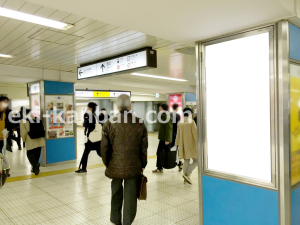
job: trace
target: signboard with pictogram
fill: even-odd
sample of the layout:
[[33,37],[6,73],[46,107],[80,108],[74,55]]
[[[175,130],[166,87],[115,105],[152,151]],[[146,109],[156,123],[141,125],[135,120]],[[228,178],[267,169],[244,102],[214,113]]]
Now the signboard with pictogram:
[[151,48],[146,48],[137,51],[118,56],[88,65],[83,66],[78,68],[78,80],[108,75],[111,75],[115,73],[121,73],[130,72],[152,68],[157,68],[157,56],[156,51]]
[[129,96],[131,96],[131,92],[129,91],[120,91],[102,90],[76,90],[75,95],[76,98],[116,98],[121,95],[125,94]]

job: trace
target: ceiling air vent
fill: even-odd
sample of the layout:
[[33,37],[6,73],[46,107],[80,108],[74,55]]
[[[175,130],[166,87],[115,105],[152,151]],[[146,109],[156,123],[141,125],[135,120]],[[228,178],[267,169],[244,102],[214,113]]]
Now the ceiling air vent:
[[85,37],[73,35],[66,33],[54,30],[42,28],[40,29],[28,37],[30,39],[36,40],[44,42],[52,43],[60,45],[64,45],[66,46],[71,44],[79,40],[84,38]]

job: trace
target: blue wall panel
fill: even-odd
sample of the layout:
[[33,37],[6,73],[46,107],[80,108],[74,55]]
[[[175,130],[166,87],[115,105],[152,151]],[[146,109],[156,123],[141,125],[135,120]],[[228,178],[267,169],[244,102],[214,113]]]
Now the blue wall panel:
[[292,191],[292,225],[299,225],[300,223],[300,187],[298,187],[298,188]]
[[188,101],[196,101],[196,93],[185,93],[185,100]]
[[223,180],[206,176],[203,176],[203,195],[204,217],[204,225],[279,225],[278,210],[278,192],[250,186],[233,182]]
[[298,60],[300,60],[300,28],[299,28],[292,24],[289,24],[290,34],[290,58]]
[[50,81],[44,81],[45,95],[53,95],[51,94],[58,95],[72,95],[74,92],[74,87],[73,83],[62,82]]
[[60,162],[70,160],[74,160],[75,158],[75,138],[64,138],[60,139],[46,140],[47,154],[46,152],[47,158],[47,164]]

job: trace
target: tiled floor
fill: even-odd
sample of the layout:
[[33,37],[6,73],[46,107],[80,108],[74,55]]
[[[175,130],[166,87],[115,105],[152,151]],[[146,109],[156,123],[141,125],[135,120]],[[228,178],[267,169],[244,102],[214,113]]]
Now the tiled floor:
[[[97,224],[110,225],[109,215],[110,213],[110,180],[104,176],[104,166],[99,168],[89,169],[87,174],[77,174],[73,172],[39,178],[19,181],[8,183],[0,190],[0,224],[65,224]],[[182,175],[177,169],[165,170],[163,174],[152,174],[151,170],[155,168],[156,159],[150,159],[145,174],[148,178],[148,201],[138,201],[138,210],[136,218],[133,224],[138,225],[170,225],[174,224],[183,225],[195,225],[199,224],[198,213],[198,187],[197,183],[198,177],[196,170],[192,176],[193,185],[184,185]],[[10,156],[12,168],[18,161],[22,164],[14,171],[14,176],[20,176],[28,173],[29,166],[24,155],[25,152],[20,151],[20,160]],[[149,156],[155,153],[158,142],[156,137],[150,136]],[[72,163],[69,165],[65,165],[43,168],[42,172],[46,170],[55,170],[65,168],[72,168],[77,163]],[[95,153],[90,156],[89,164],[95,164],[99,163],[99,158]],[[26,170],[26,173],[22,171],[22,168]]]

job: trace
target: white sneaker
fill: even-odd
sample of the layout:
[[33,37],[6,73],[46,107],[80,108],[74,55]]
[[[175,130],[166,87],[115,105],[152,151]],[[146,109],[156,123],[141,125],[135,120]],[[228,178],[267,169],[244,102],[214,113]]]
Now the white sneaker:
[[190,175],[183,175],[184,180],[188,183],[191,184],[192,184],[192,182],[190,178]]

